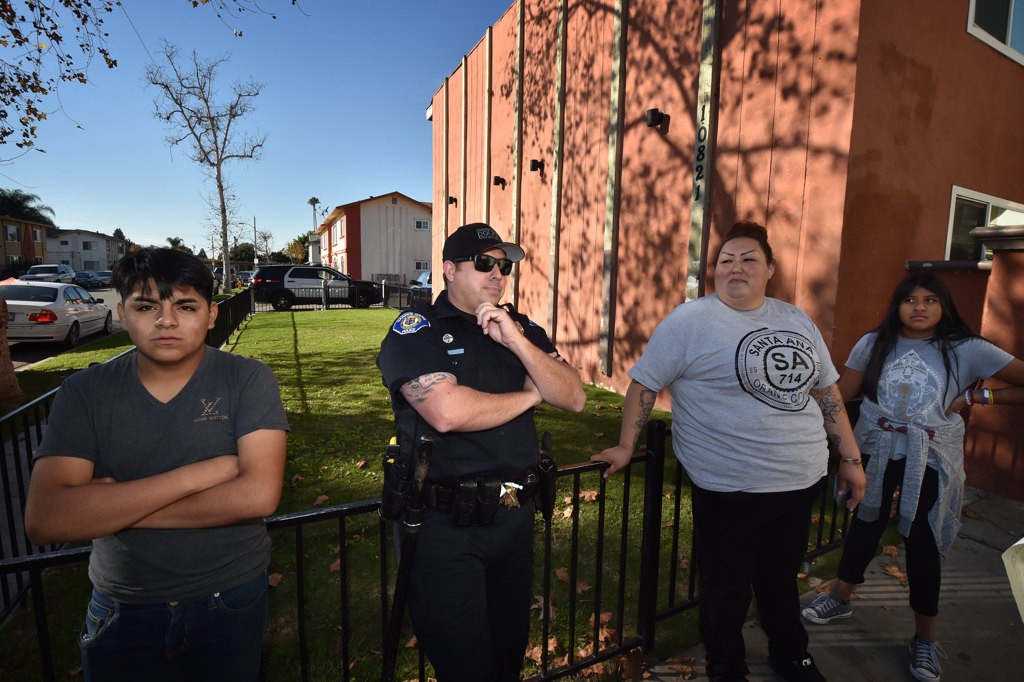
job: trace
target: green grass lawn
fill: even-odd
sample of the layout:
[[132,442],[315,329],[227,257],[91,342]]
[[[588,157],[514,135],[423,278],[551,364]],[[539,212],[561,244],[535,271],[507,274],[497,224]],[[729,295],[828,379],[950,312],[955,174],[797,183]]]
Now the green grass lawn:
[[[277,376],[291,428],[288,440],[288,460],[279,515],[379,497],[382,483],[380,456],[394,429],[389,397],[374,363],[379,345],[397,312],[374,308],[263,313],[247,320],[225,349],[266,362]],[[561,478],[552,538],[551,590],[554,607],[554,662],[592,642],[591,618],[595,612],[611,614],[610,628],[628,635],[635,632],[643,471],[639,466],[629,487],[631,511],[623,521],[623,475],[612,478],[602,496],[584,494],[574,517],[571,481]],[[310,525],[303,533],[308,638],[314,680],[340,678],[340,643],[347,641],[353,657],[349,667],[353,680],[377,679],[380,667],[379,598],[379,528],[375,513],[352,520],[342,533],[335,522]],[[538,430],[552,433],[554,453],[561,467],[580,462],[618,441],[622,396],[588,385],[588,402],[582,414],[570,414],[542,405],[537,410]],[[285,579],[272,593],[265,651],[267,680],[297,680],[296,556],[293,535],[275,530],[271,570]],[[89,588],[84,564],[49,571],[46,578],[49,619],[58,678],[65,678],[77,665],[75,642]],[[118,333],[20,372],[23,390],[34,395],[58,385],[62,376],[114,355],[130,346],[125,333]],[[0,631],[0,679],[37,680],[31,611],[25,611]],[[670,565],[687,563],[690,539],[689,491],[685,484],[677,496],[668,482],[663,500],[662,576]],[[659,622],[656,653],[668,658],[697,642],[696,609]],[[338,573],[332,569],[342,542],[350,561],[352,632],[342,632],[338,618],[340,591]],[[581,477],[580,492],[597,494],[602,484],[598,472],[587,472]],[[412,648],[401,658],[398,679],[414,678]],[[680,505],[679,553],[672,557],[673,511]],[[597,508],[602,502],[608,511],[602,535],[596,533]],[[676,588],[676,601],[684,601],[688,572],[684,571]],[[543,581],[542,553],[538,551],[535,575],[538,595]],[[536,609],[531,644],[543,641]],[[573,565],[569,548],[574,539],[579,542],[579,562]],[[819,558],[822,577],[830,577],[835,566]],[[617,591],[621,565],[627,574],[624,594]],[[601,603],[595,603],[595,587],[600,581],[604,592]],[[619,679],[613,664],[603,679]],[[576,635],[569,641],[569,622],[575,621]],[[665,469],[668,481],[675,466],[670,459]],[[575,569],[574,591],[565,578]],[[651,417],[668,420],[668,414],[658,411]],[[621,548],[624,530],[629,541]]]

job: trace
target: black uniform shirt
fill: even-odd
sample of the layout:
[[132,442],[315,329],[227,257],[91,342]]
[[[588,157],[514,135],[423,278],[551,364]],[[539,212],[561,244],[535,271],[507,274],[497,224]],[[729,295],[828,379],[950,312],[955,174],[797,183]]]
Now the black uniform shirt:
[[[451,304],[446,291],[441,293],[434,304],[403,313],[398,317],[382,343],[377,362],[384,384],[391,391],[399,442],[405,452],[422,434],[432,435],[434,440],[429,479],[447,485],[453,485],[456,479],[464,475],[490,473],[507,480],[519,480],[527,468],[535,465],[538,454],[538,443],[532,408],[503,425],[481,431],[438,433],[431,428],[405,399],[400,390],[404,384],[422,375],[443,372],[454,374],[459,384],[488,393],[504,393],[522,390],[527,374],[522,364],[514,354],[484,334],[473,315],[462,312]],[[556,352],[545,331],[506,304],[513,319],[521,325],[528,340],[545,352]]]

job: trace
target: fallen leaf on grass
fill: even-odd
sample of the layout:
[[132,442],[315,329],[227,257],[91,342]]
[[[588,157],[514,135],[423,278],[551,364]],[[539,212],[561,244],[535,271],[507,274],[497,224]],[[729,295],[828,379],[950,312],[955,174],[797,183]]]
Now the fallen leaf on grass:
[[405,648],[409,649],[410,648],[415,648],[418,644],[418,640],[414,634],[405,644]]
[[689,558],[685,555],[680,555],[679,557],[678,566],[681,570],[688,571],[690,566],[689,562]]
[[316,498],[314,502],[314,506],[320,506],[327,502],[330,498],[326,495],[321,495]]
[[293,483],[301,483],[305,480],[303,476],[299,474],[295,474],[292,478]]
[[576,594],[581,595],[593,588],[590,584],[583,580],[579,580],[576,584]]
[[284,578],[283,574],[275,572],[268,575],[268,586],[272,588],[276,588],[283,582]]
[[341,564],[340,559],[336,559],[330,566],[330,572],[340,572]]
[[592,503],[596,501],[599,496],[599,492],[594,490],[586,490],[580,492],[580,500],[583,502]]
[[359,469],[364,469],[367,465],[367,463],[365,459],[362,459],[358,460],[355,466]]
[[564,509],[560,514],[561,517],[567,519],[571,518],[574,512],[574,506],[570,505]]
[[604,432],[596,432],[593,434],[595,438],[601,438],[605,436]]

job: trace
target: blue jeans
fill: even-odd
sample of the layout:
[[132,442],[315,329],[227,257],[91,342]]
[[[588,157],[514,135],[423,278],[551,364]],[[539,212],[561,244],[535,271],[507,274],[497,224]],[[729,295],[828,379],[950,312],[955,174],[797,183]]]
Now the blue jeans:
[[79,641],[84,680],[88,682],[131,681],[143,680],[147,682],[256,681],[259,675],[262,640],[267,611],[267,576],[265,572],[250,581],[190,602],[131,604],[116,602],[94,588]]

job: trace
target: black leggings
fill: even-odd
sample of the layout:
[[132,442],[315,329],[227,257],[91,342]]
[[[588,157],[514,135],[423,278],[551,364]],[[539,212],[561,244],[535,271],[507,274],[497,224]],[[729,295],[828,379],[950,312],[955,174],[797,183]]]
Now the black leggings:
[[[910,588],[910,606],[918,614],[925,616],[937,616],[941,577],[941,557],[927,518],[938,497],[938,472],[930,467],[926,467],[920,493],[917,511],[908,536],[904,538],[906,549],[906,567]],[[865,581],[864,573],[868,565],[876,555],[879,541],[889,521],[894,490],[902,484],[906,459],[890,460],[884,473],[881,505],[878,520],[871,522],[862,521],[856,513],[846,537],[838,571],[838,578],[852,584],[860,584]]]

